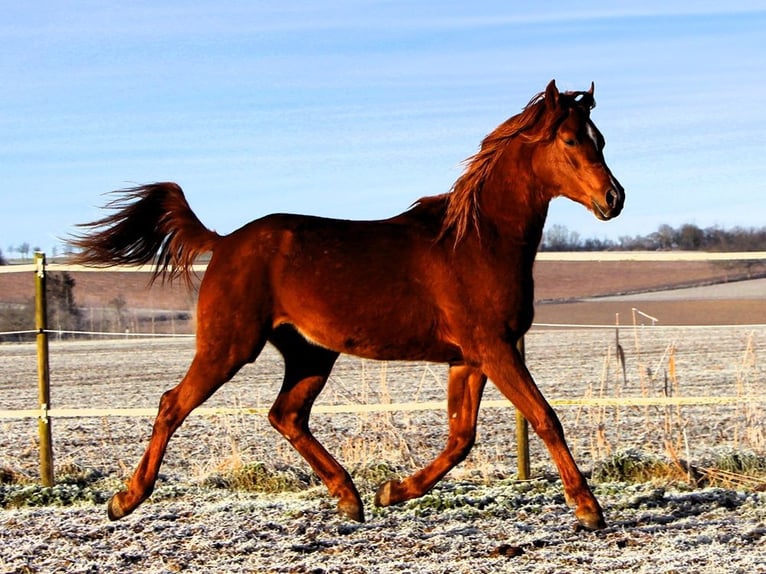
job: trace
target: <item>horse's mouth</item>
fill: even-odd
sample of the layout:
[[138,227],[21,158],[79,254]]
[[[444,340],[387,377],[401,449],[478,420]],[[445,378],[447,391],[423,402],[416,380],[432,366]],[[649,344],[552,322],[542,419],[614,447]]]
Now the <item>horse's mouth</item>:
[[611,208],[607,207],[603,207],[598,203],[596,201],[592,201],[592,210],[596,218],[602,221],[607,221],[615,217],[619,214],[619,209],[615,210]]

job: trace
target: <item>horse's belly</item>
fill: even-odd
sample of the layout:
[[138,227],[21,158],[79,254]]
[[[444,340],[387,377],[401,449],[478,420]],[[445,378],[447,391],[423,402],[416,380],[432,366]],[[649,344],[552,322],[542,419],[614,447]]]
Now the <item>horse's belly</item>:
[[462,360],[462,352],[459,346],[443,337],[437,330],[420,326],[407,328],[396,322],[379,322],[369,325],[344,321],[342,325],[329,321],[283,321],[291,324],[308,340],[318,345],[338,352],[376,360],[397,360],[443,362],[458,362]]

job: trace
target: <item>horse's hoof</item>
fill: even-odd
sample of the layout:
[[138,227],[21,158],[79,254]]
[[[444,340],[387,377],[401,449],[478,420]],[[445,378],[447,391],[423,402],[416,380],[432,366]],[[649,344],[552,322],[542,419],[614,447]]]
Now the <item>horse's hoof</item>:
[[392,500],[392,496],[393,484],[399,482],[392,480],[384,483],[378,488],[375,498],[374,502],[376,506],[381,507],[385,507],[389,506],[394,503]]
[[339,501],[337,505],[337,510],[340,515],[357,522],[363,523],[365,520],[363,508],[361,504],[356,502],[349,502]]
[[109,500],[107,508],[107,512],[109,520],[114,521],[118,520],[128,515],[131,511],[126,511],[121,505],[119,501],[119,497],[120,493],[117,493]]
[[606,523],[602,514],[598,513],[589,513],[577,517],[579,527],[585,530],[592,531],[600,530],[606,528]]
[[119,504],[116,499],[118,495],[114,495],[109,501],[107,507],[107,514],[110,521],[114,521],[118,520],[125,515],[119,507]]

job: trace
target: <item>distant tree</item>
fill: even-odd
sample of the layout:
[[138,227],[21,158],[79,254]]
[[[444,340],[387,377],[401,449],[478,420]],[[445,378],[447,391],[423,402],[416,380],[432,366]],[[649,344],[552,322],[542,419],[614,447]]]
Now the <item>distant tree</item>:
[[652,250],[656,249],[656,242],[647,236],[621,236],[618,241],[618,245],[619,249],[627,251],[640,250]]
[[670,225],[662,224],[655,233],[651,234],[648,239],[655,244],[649,248],[655,250],[669,250],[673,248],[675,244],[675,238],[676,234],[674,229]]
[[580,236],[577,232],[571,231],[565,226],[558,224],[554,224],[544,231],[542,245],[542,249],[546,251],[573,251],[580,250],[582,246]]
[[705,245],[705,235],[704,231],[695,225],[691,224],[683,224],[676,235],[676,242],[679,248],[683,250],[699,250]]
[[24,242],[17,247],[17,250],[23,259],[26,259],[28,255],[30,250],[30,246],[28,242]]
[[605,239],[587,238],[582,244],[582,249],[585,251],[605,251],[609,250],[614,249],[615,243],[609,239]]
[[728,234],[726,231],[718,227],[711,227],[704,230],[704,244],[706,249],[717,251],[726,251],[729,243]]
[[753,228],[749,229],[736,227],[728,232],[728,243],[732,246],[733,250],[742,251],[747,251],[766,250],[766,227],[758,229]]

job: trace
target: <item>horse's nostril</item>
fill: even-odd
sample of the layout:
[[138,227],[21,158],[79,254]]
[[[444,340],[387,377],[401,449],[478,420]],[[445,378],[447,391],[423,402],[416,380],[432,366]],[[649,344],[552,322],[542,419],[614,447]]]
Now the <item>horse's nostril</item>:
[[618,191],[613,188],[610,188],[607,193],[607,202],[610,208],[618,208],[620,200],[620,195]]

